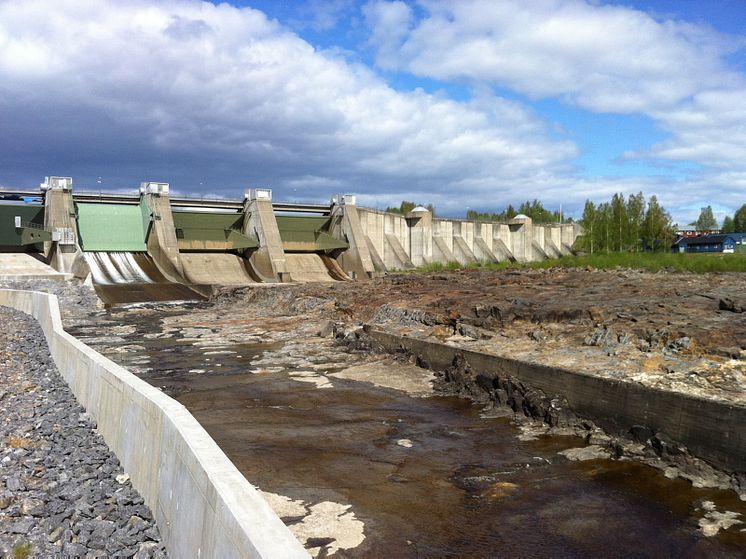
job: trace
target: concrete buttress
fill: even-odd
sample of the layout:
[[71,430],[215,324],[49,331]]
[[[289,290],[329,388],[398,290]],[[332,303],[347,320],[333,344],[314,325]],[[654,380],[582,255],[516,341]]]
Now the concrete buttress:
[[53,231],[55,240],[44,243],[44,253],[51,267],[60,272],[66,273],[71,272],[75,275],[81,277],[87,276],[89,272],[88,267],[83,257],[78,240],[78,233],[76,212],[72,192],[72,179],[68,177],[47,177],[42,187],[46,191],[44,201],[45,206],[44,217],[44,229]]
[[185,283],[176,234],[168,192],[168,186],[163,183],[143,183],[141,190],[142,195],[145,199],[146,204],[151,213],[151,224],[149,233],[147,237],[147,244],[148,252],[159,269],[170,281]]
[[432,225],[432,213],[425,208],[417,206],[405,216],[407,224],[410,229],[410,260],[414,266],[421,266],[432,262],[433,249],[432,236],[433,236]]
[[243,233],[248,236],[256,235],[260,245],[257,249],[251,249],[246,255],[256,273],[262,277],[263,281],[278,281],[283,282],[290,281],[282,240],[272,206],[271,190],[265,189],[252,189],[247,192],[244,208],[244,218]]
[[342,252],[336,258],[344,272],[349,276],[362,279],[372,278],[376,273],[367,238],[363,231],[358,214],[354,196],[347,195],[334,198],[331,213],[333,220],[339,219],[340,221],[334,233],[336,237],[346,239],[350,247]]

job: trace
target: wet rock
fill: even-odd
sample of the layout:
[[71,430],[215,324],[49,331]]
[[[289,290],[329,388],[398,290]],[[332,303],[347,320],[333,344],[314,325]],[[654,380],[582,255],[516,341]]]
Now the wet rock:
[[562,455],[572,461],[585,461],[599,459],[606,459],[610,458],[610,453],[608,449],[598,445],[591,445],[584,447],[567,449],[559,452],[558,454]]

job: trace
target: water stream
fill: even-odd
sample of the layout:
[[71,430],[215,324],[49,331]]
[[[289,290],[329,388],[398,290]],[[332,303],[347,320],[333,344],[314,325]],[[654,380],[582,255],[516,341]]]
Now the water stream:
[[[226,312],[203,303],[170,307],[131,307],[98,314],[70,329],[72,333],[184,403],[248,479],[262,490],[304,502],[307,508],[322,502],[342,503],[364,526],[364,539],[359,546],[339,549],[337,557],[486,557],[491,556],[552,557],[631,557],[742,556],[746,551],[746,524],[736,524],[714,536],[705,538],[699,522],[730,513],[732,518],[746,520],[746,506],[733,492],[694,488],[686,481],[666,479],[659,470],[637,464],[603,459],[572,463],[557,452],[584,444],[575,437],[542,437],[536,440],[518,440],[519,431],[507,417],[489,417],[465,400],[449,397],[413,397],[404,392],[333,375],[361,364],[384,367],[388,375],[397,375],[399,365],[372,356],[345,354],[329,340],[314,336],[315,326],[293,317],[257,317],[248,312]],[[327,542],[322,531],[310,552],[319,553]],[[283,518],[292,527],[302,521],[302,515]]]

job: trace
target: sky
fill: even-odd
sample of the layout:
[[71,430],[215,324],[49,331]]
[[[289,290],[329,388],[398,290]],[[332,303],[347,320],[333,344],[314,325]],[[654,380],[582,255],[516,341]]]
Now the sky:
[[746,202],[746,0],[635,0],[620,2],[593,0],[369,0],[237,0],[229,4],[198,1],[0,0],[0,187],[34,189],[45,175],[73,176],[76,190],[134,191],[142,180],[169,182],[174,193],[238,198],[249,187],[272,187],[275,199],[322,202],[339,193],[357,193],[359,205],[381,208],[407,200],[435,206],[439,215],[460,217],[469,209],[494,212],[536,197],[548,207],[579,218],[585,201],[606,202],[615,192],[655,194],[679,224],[695,221],[702,206],[711,205],[719,221]]

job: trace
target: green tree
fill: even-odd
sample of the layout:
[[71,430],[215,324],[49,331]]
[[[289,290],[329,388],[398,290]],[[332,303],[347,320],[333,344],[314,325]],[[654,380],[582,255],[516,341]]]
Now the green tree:
[[535,199],[530,202],[528,201],[524,202],[518,209],[518,213],[526,215],[532,219],[536,223],[551,223],[559,221],[559,212],[553,212],[546,209],[538,199]]
[[475,210],[468,210],[466,216],[468,220],[481,221],[494,221],[498,222],[505,221],[512,219],[518,212],[509,204],[505,210],[497,213],[491,212],[479,212]]
[[629,196],[627,203],[627,212],[629,227],[629,238],[631,242],[632,250],[636,252],[640,250],[641,246],[640,232],[645,213],[645,199],[643,193],[639,192],[638,194]]
[[418,205],[414,202],[406,201],[406,200],[401,202],[399,207],[387,207],[385,211],[391,213],[395,213],[404,214],[408,213]]
[[701,209],[701,212],[695,224],[698,231],[704,231],[717,229],[717,222],[713,214],[712,208],[708,204],[708,206]]
[[730,216],[725,216],[723,220],[721,228],[724,233],[731,233],[736,231],[733,218]]
[[581,242],[581,246],[586,250],[593,254],[596,247],[595,239],[594,235],[597,216],[596,215],[597,213],[595,205],[591,200],[586,200],[582,217],[581,222],[584,232]]
[[611,206],[613,227],[612,228],[612,248],[620,252],[628,245],[629,239],[629,225],[626,205],[623,194],[619,193],[614,195],[612,199]]
[[644,245],[650,250],[656,251],[667,250],[673,240],[674,232],[670,215],[659,203],[656,196],[652,195],[649,200],[642,229],[643,233],[642,236]]
[[746,204],[744,204],[736,211],[733,217],[734,232],[746,232]]
[[[422,205],[417,203],[405,200],[401,202],[399,207],[387,207],[384,211],[389,213],[406,214],[412,211],[416,207]],[[426,207],[434,216],[435,214],[435,207],[431,204],[427,204],[422,206]]]
[[507,220],[514,218],[518,213],[515,209],[511,204],[509,204],[504,212],[505,218]]

